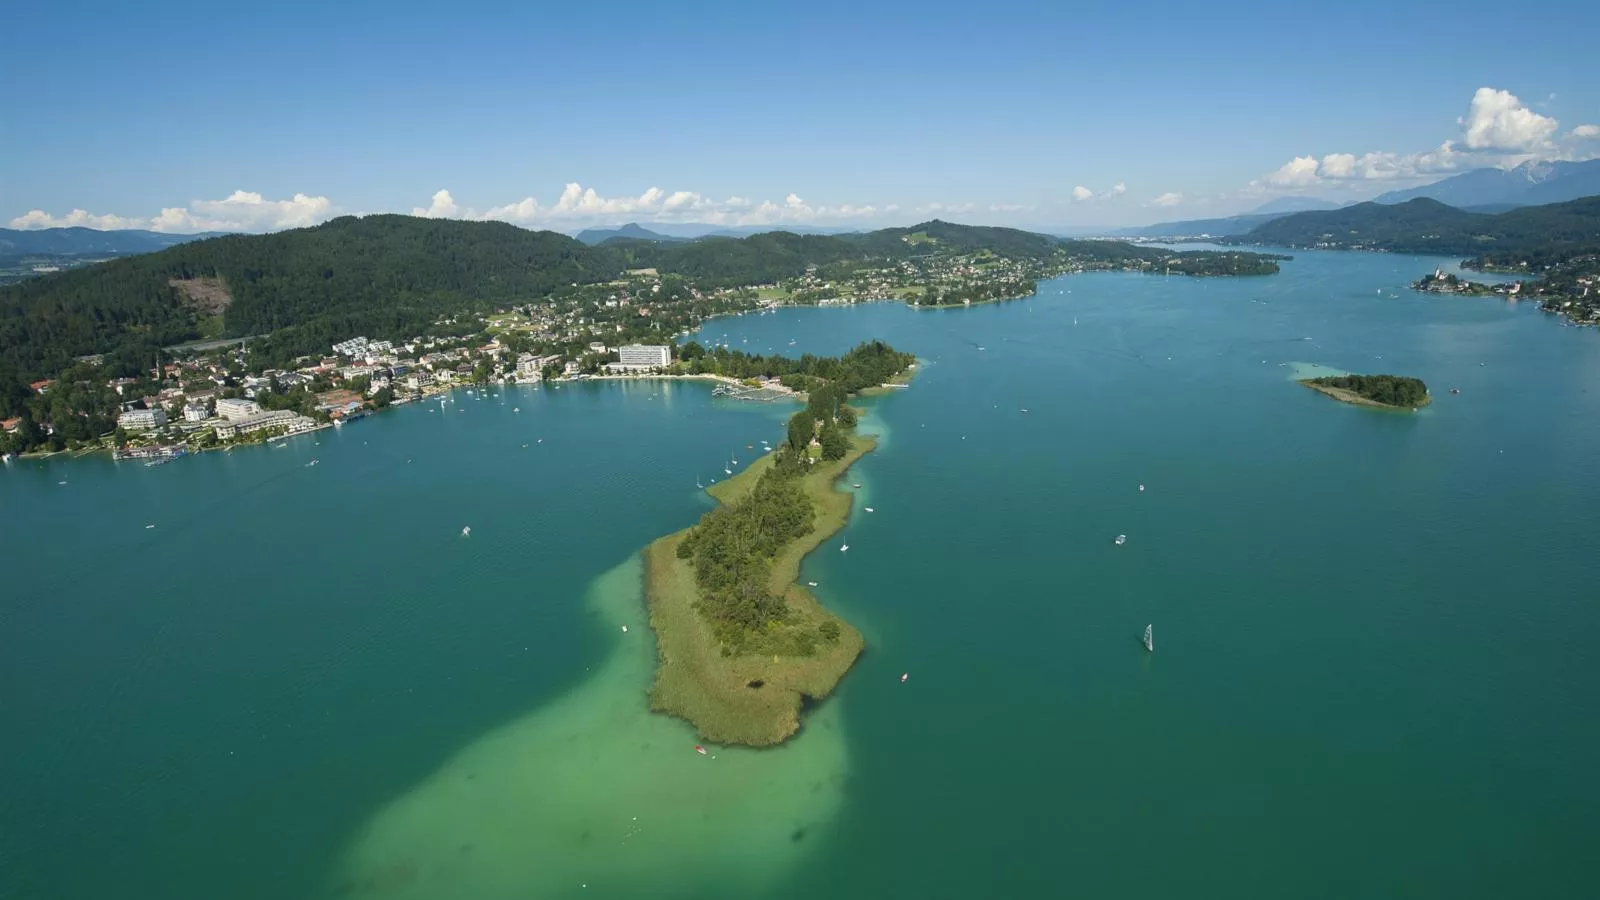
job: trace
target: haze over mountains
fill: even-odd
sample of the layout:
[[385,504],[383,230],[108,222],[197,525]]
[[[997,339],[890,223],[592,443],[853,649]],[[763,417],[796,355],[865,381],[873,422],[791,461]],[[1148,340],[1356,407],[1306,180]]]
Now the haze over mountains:
[[[1600,159],[1581,162],[1528,162],[1510,169],[1486,168],[1473,170],[1415,188],[1383,193],[1370,202],[1391,205],[1418,199],[1431,199],[1467,212],[1498,213],[1517,207],[1544,205],[1600,195]],[[1294,212],[1337,209],[1342,206],[1319,198],[1294,196],[1278,198],[1240,216],[1174,221],[1113,231],[1114,237],[1234,236],[1246,234],[1267,222]]]
[[183,243],[218,236],[224,232],[210,232],[194,234],[175,234],[143,230],[98,230],[82,226],[31,230],[0,228],[0,256],[45,255],[81,255],[95,254],[118,255],[153,252]]

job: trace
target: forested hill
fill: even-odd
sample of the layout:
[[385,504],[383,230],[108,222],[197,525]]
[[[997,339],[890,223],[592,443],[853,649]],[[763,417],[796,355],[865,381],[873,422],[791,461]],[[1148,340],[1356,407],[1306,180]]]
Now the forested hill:
[[558,233],[529,231],[509,224],[377,215],[339,218],[316,227],[261,235],[231,235],[183,244],[163,251],[41,277],[0,289],[0,386],[55,375],[79,355],[104,354],[113,370],[148,368],[158,348],[194,339],[272,334],[277,348],[295,354],[326,352],[329,344],[356,334],[397,337],[426,333],[439,318],[537,300],[573,285],[609,281],[634,268],[653,267],[665,275],[681,275],[703,288],[749,285],[802,276],[809,267],[856,260],[878,263],[944,254],[985,254],[1030,264],[1078,260],[1101,264],[1165,265],[1171,270],[1213,275],[1274,271],[1269,262],[1244,255],[1182,254],[1112,242],[1072,242],[1014,229],[965,226],[937,221],[861,234],[812,235],[772,232],[741,238],[710,238],[682,243],[612,239],[594,248]]
[[394,215],[340,218],[317,227],[267,234],[220,237],[23,282],[0,290],[0,346],[7,347],[7,361],[23,375],[52,374],[77,356],[95,353],[128,353],[147,367],[155,348],[205,336],[247,336],[292,328],[305,331],[305,350],[357,333],[414,333],[449,311],[537,297],[562,284],[610,278],[615,264],[571,238],[551,232],[533,232],[503,223],[433,220]]
[[1590,197],[1562,203],[1520,208],[1492,215],[1467,212],[1424,197],[1393,205],[1368,202],[1336,210],[1296,213],[1259,225],[1246,234],[1232,238],[1232,242],[1279,246],[1385,250],[1399,252],[1465,254],[1521,254],[1566,248],[1573,250],[1600,246],[1600,197]]

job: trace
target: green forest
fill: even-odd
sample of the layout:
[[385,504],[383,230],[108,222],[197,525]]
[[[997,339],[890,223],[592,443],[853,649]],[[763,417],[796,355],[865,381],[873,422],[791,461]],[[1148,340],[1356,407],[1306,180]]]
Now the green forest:
[[1413,377],[1390,375],[1354,375],[1330,376],[1308,379],[1308,383],[1348,390],[1366,399],[1388,406],[1412,408],[1424,405],[1430,400],[1427,387],[1423,381]]
[[814,457],[827,460],[841,459],[849,452],[849,434],[856,425],[856,413],[843,402],[855,390],[880,383],[902,373],[915,359],[880,342],[865,343],[839,358],[808,357],[798,360],[730,354],[730,364],[751,367],[743,370],[815,379],[806,407],[789,418],[786,440],[771,454],[773,463],[749,494],[706,513],[678,546],[678,557],[691,561],[700,593],[699,610],[711,624],[726,656],[759,651],[809,656],[818,641],[838,640],[837,626],[826,622],[818,634],[796,635],[779,627],[792,618],[783,598],[769,591],[772,563],[784,546],[812,530],[816,512],[800,481],[810,475]]

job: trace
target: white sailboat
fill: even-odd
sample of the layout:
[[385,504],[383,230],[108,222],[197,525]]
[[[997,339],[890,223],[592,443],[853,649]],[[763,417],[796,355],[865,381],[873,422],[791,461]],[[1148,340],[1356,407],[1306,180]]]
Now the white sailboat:
[[1153,652],[1153,626],[1148,624],[1143,635],[1142,642],[1148,652]]
[[843,552],[847,551],[849,548],[848,543],[843,543],[840,548],[840,551]]

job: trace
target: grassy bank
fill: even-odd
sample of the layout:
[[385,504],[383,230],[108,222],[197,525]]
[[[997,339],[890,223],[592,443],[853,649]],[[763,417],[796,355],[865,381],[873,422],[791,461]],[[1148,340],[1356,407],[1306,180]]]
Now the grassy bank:
[[[645,549],[646,598],[660,656],[651,694],[651,709],[686,719],[710,742],[762,746],[777,744],[798,731],[803,702],[828,696],[862,651],[863,639],[853,627],[821,606],[807,588],[796,583],[803,558],[839,531],[848,519],[852,496],[834,486],[851,464],[876,446],[872,438],[852,434],[850,451],[840,460],[819,463],[801,481],[816,513],[813,531],[787,544],[773,561],[769,590],[782,597],[796,616],[791,626],[815,631],[826,620],[838,624],[839,640],[820,643],[810,656],[724,655],[709,623],[694,606],[698,596],[693,565],[675,555],[689,528],[657,540]],[[726,504],[753,490],[762,473],[773,464],[769,453],[733,478],[710,487],[709,494]]]
[[1340,401],[1355,405],[1387,410],[1402,411],[1408,411],[1426,406],[1431,403],[1431,397],[1425,397],[1413,407],[1404,407],[1382,403],[1363,396],[1353,391],[1329,385],[1320,384],[1308,379],[1300,379],[1297,383]]

